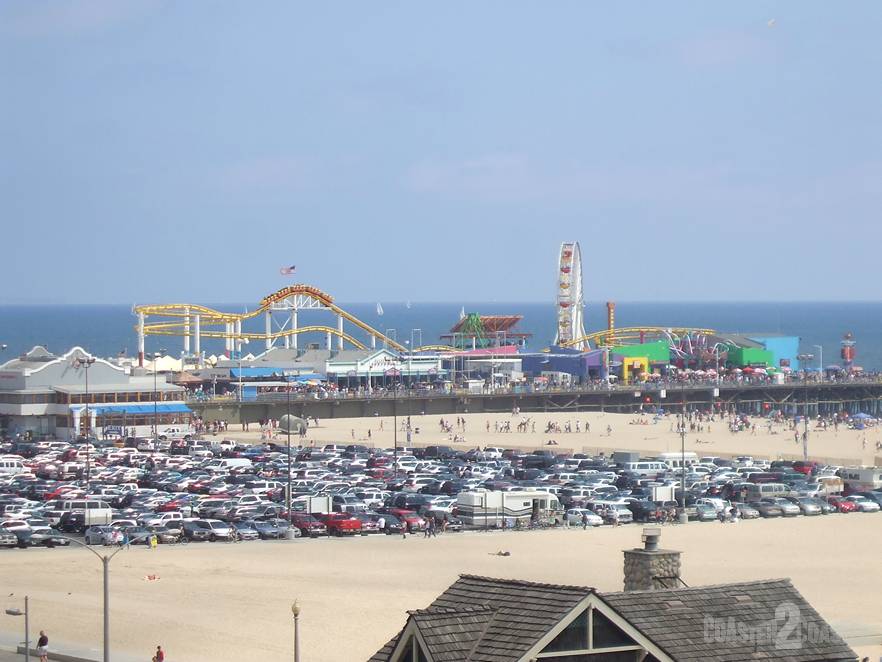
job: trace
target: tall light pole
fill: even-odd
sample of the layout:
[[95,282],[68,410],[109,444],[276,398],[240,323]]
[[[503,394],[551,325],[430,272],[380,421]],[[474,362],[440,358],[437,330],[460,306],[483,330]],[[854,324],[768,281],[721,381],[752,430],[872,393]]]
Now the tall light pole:
[[819,353],[819,359],[818,363],[819,367],[819,376],[823,377],[824,370],[823,359],[823,346],[819,345],[813,345],[814,348],[818,349]]
[[157,447],[158,437],[158,408],[157,363],[157,359],[161,357],[166,350],[161,348],[157,351],[152,353],[153,364],[152,362],[154,387],[153,396],[154,411],[153,428],[153,437],[154,451]]
[[806,364],[814,359],[814,355],[806,353],[797,356],[803,371],[804,393],[804,423],[803,446],[803,452],[804,460],[808,461],[808,438],[809,434],[808,397],[808,374]]
[[686,418],[685,388],[685,384],[682,384],[681,395],[682,409],[679,428],[681,440],[681,487],[679,520],[681,524],[688,523],[688,515],[686,511],[685,495],[686,489],[685,474],[686,470],[685,459]]
[[300,606],[296,600],[292,604],[291,608],[293,616],[294,626],[294,662],[300,662],[300,648],[299,625]]
[[291,509],[291,471],[292,467],[291,454],[291,386],[286,375],[287,424],[286,429],[287,466],[286,509],[287,513],[286,517],[289,524],[288,532],[293,534],[293,525]]
[[[103,576],[103,662],[110,662],[110,627],[109,610],[110,606],[109,595],[109,565],[111,560],[121,551],[126,547],[121,546],[111,554],[107,555],[102,555],[86,544],[74,538],[63,536],[67,540],[88,550],[96,556],[102,562]],[[148,533],[137,535],[130,539],[129,544],[152,535]]]
[[29,627],[29,596],[25,595],[24,598],[24,612],[17,608],[6,609],[5,614],[12,616],[24,616],[25,640],[25,658],[26,662],[30,661],[30,650]]
[[86,490],[89,491],[90,487],[91,461],[91,422],[89,410],[89,396],[88,373],[89,369],[96,361],[95,357],[91,356],[76,359],[75,366],[84,368],[85,386],[85,392],[84,396],[85,404],[85,422],[82,427],[88,426],[88,430],[85,436],[86,440]]

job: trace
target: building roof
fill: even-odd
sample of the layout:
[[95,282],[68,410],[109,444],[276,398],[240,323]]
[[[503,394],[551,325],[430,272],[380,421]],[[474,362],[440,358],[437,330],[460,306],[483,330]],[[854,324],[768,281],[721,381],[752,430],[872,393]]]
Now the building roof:
[[[587,599],[628,625],[635,641],[642,640],[664,659],[676,662],[734,662],[760,660],[787,662],[831,662],[857,659],[854,653],[786,579],[782,579],[690,588],[598,594],[590,587],[558,585],[463,575],[425,610],[410,612],[406,627],[371,658],[371,662],[389,662],[402,635],[409,630],[418,632],[432,659],[438,662],[511,662],[523,659],[559,624]],[[708,637],[707,617],[725,625],[722,638]],[[790,622],[799,627],[789,636],[785,629]],[[734,629],[728,637],[730,622]],[[752,632],[752,637],[740,636]]]
[[[473,662],[507,662],[517,660],[557,623],[595,590],[588,587],[567,586],[466,575],[462,576],[431,604],[427,611],[446,610],[462,611],[478,607],[493,610],[494,615],[468,657],[458,659]],[[400,633],[372,658],[370,662],[378,662],[388,660]],[[434,648],[431,652],[434,660]]]
[[[697,661],[735,662],[745,660],[776,660],[790,662],[812,662],[856,659],[855,654],[793,586],[787,578],[749,582],[653,591],[636,591],[602,594],[602,600],[678,662]],[[736,629],[733,636],[720,637],[723,641],[704,635],[708,616],[717,623],[733,624]],[[791,636],[785,635],[785,628],[792,622],[797,628]],[[738,636],[743,631],[760,635],[752,640]],[[768,627],[777,625],[778,631],[763,637]],[[801,633],[818,634],[799,638]],[[791,643],[799,647],[787,647]]]

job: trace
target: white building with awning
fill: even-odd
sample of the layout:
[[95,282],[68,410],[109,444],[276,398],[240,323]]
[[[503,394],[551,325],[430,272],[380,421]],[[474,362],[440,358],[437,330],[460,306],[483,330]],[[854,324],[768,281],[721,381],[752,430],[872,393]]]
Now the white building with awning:
[[437,355],[402,355],[386,348],[382,348],[361,357],[339,360],[329,359],[326,364],[327,381],[343,386],[355,386],[364,385],[372,387],[392,385],[398,383],[431,382],[441,377],[446,373],[442,368],[442,358]]
[[99,437],[111,430],[117,435],[127,428],[140,434],[147,433],[155,425],[176,424],[189,420],[190,411],[185,402],[186,392],[183,387],[165,382],[165,377],[147,374],[142,370],[117,366],[106,360],[94,357],[78,346],[62,355],[55,355],[39,345],[27,353],[0,365],[0,428],[7,434],[29,434],[70,438],[88,431]]

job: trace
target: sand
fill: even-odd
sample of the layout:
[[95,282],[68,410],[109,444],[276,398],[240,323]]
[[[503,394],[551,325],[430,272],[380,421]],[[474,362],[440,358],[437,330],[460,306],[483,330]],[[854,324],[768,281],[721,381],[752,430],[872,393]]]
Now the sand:
[[[228,544],[198,544],[123,551],[111,562],[113,659],[146,659],[158,642],[169,651],[168,660],[290,660],[292,628],[290,604],[296,597],[302,607],[301,626],[303,659],[318,662],[366,659],[404,624],[406,610],[424,607],[461,573],[593,586],[605,592],[622,589],[622,549],[640,545],[640,526],[625,526],[615,529],[472,533],[449,533],[437,539],[386,537]],[[760,520],[735,524],[697,523],[663,529],[662,546],[683,551],[683,579],[690,585],[789,577],[816,609],[840,630],[864,629],[882,635],[882,614],[877,607],[882,584],[876,553],[882,543],[882,514],[855,514],[785,520]],[[0,553],[0,574],[3,593],[30,594],[33,627],[47,629],[61,651],[66,645],[99,657],[101,634],[100,562],[84,549],[16,550]],[[862,649],[861,654],[882,654],[882,646]],[[512,552],[510,557],[495,556],[500,549]],[[159,579],[145,582],[147,574]]]
[[[169,651],[168,660],[291,660],[292,638],[291,600],[300,601],[303,659],[315,662],[365,660],[404,624],[406,610],[424,607],[462,573],[594,586],[606,592],[622,589],[622,549],[640,545],[640,526],[626,526],[615,529],[447,534],[435,540],[378,536],[368,538],[189,545],[185,547],[136,548],[120,553],[112,562],[112,640],[116,662],[148,659],[159,642]],[[882,580],[877,557],[882,541],[882,514],[854,514],[786,520],[759,520],[730,525],[698,523],[664,529],[662,546],[684,551],[683,577],[689,585],[788,577],[821,614],[842,631],[864,630],[882,636],[882,613],[879,608]],[[100,659],[101,625],[100,562],[86,550],[46,549],[0,551],[0,589],[11,607],[26,592],[31,595],[32,627],[47,629],[58,650],[76,650]],[[652,452],[679,450],[679,437],[666,420],[654,425],[628,425],[635,416],[592,413],[578,416],[591,422],[591,432],[555,434],[560,450],[632,449]],[[730,435],[719,422],[711,423],[712,431],[687,435],[687,448],[703,455],[748,454],[767,457],[800,456],[790,432]],[[392,446],[392,419],[366,419],[321,420],[307,438],[316,443],[348,443],[365,441],[370,426],[372,445]],[[859,431],[830,431],[811,435],[812,456],[840,459],[841,463],[870,462],[877,434],[868,432],[866,451]],[[543,447],[549,434],[493,433],[493,422],[519,418],[466,414],[466,441],[455,446]],[[419,445],[451,442],[439,430],[438,417],[414,417]],[[534,414],[539,431],[548,419],[576,421],[572,414]],[[0,620],[0,640],[14,641],[14,623]],[[859,649],[861,655],[882,656],[882,645]],[[230,431],[227,436],[257,441],[259,434]],[[510,557],[494,556],[499,549],[512,552]]]
[[[441,431],[439,424],[441,416],[412,416],[412,425],[420,431],[412,436],[411,446],[443,444],[466,450],[475,447],[495,446],[507,448],[553,448],[545,444],[551,438],[558,442],[557,452],[594,452],[620,449],[640,451],[645,455],[681,450],[680,436],[673,429],[675,416],[668,416],[653,425],[651,416],[589,412],[583,413],[547,413],[512,415],[488,414],[463,414],[466,421],[465,432],[455,429],[453,433],[464,436],[465,442],[454,442],[452,435]],[[795,444],[793,431],[782,425],[774,425],[771,435],[762,419],[758,418],[756,435],[745,432],[730,434],[725,423],[718,420],[710,423],[710,430],[686,434],[686,449],[702,456],[718,456],[752,455],[759,458],[802,459],[802,444]],[[809,448],[811,458],[834,464],[882,464],[882,453],[875,451],[876,442],[882,440],[882,429],[849,430],[840,425],[839,431],[810,429]],[[392,447],[394,440],[394,422],[392,417],[320,419],[317,427],[312,424],[307,437],[308,443],[364,444],[379,447]],[[536,432],[495,432],[494,424],[510,422],[513,429],[525,417],[535,422]],[[557,422],[562,428],[568,420],[574,430],[577,418],[581,422],[582,432],[543,433],[548,421]],[[260,435],[252,424],[250,433],[231,428],[224,436],[251,442],[259,441]],[[398,417],[398,443],[401,447],[407,443],[405,432],[400,429],[403,417]],[[444,419],[454,423],[458,415],[445,415]],[[275,439],[284,442],[285,435],[277,432]],[[648,425],[630,424],[639,420],[649,421]],[[585,431],[585,422],[590,423],[590,432]],[[300,438],[292,436],[292,443],[297,443]],[[607,427],[612,427],[612,435],[607,434]]]

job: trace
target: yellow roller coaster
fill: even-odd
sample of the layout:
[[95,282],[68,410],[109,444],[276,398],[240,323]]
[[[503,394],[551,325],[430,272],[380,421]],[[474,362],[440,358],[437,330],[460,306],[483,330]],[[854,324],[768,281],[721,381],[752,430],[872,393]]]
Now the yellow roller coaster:
[[[145,335],[154,335],[183,337],[185,354],[190,354],[192,337],[194,354],[200,354],[201,338],[224,338],[227,352],[240,352],[242,343],[263,340],[267,349],[272,349],[276,340],[282,339],[287,347],[297,348],[297,337],[304,333],[326,333],[329,349],[332,337],[338,338],[338,349],[342,349],[344,341],[359,349],[367,349],[366,345],[344,330],[344,321],[349,323],[366,333],[372,348],[378,340],[386,346],[399,351],[406,351],[405,347],[336,305],[330,295],[310,285],[296,284],[281,289],[263,298],[256,310],[240,314],[219,311],[197,304],[155,304],[134,306],[133,311],[138,318],[137,323],[139,360],[143,364]],[[302,310],[323,310],[337,316],[337,327],[322,325],[298,326],[298,313]],[[241,322],[265,315],[265,328],[263,332],[243,331]],[[285,318],[280,329],[273,329],[273,315],[281,315]],[[148,322],[150,316],[164,318],[164,321]]]

